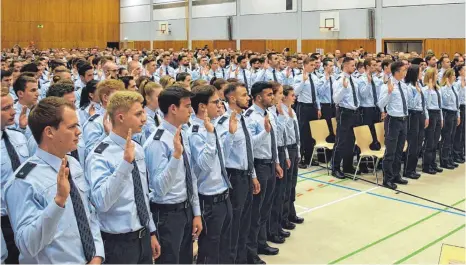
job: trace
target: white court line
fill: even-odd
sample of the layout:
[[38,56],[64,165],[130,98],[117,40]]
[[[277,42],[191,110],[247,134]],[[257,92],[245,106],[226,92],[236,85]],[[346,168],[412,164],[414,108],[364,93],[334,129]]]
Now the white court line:
[[298,205],[295,204],[294,206],[302,209],[306,209],[306,210],[310,209],[310,208]]
[[[363,191],[357,193],[328,203],[312,208],[308,208],[308,209],[302,212],[296,214],[299,216],[303,215],[303,214],[307,213],[323,208],[337,203],[366,193],[379,188],[381,187],[373,187],[373,188]],[[302,208],[304,208],[303,206]]]

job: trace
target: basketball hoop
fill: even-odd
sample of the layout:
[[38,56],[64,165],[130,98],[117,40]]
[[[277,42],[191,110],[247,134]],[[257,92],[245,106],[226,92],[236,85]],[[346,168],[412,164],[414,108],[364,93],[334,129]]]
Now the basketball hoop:
[[329,32],[335,27],[320,27],[320,32]]

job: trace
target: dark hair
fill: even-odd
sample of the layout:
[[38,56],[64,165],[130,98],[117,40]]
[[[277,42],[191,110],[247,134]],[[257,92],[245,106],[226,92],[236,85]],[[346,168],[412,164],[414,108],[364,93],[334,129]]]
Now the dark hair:
[[158,99],[159,105],[160,110],[166,115],[170,106],[174,105],[178,107],[180,106],[180,100],[184,98],[190,98],[194,95],[190,91],[182,87],[174,86],[170,86],[162,91],[160,94]]
[[[224,96],[227,101],[229,101],[228,96],[230,93],[235,92],[238,87],[244,87],[246,86],[242,83],[236,82],[232,83],[227,83],[227,85],[224,91]],[[247,87],[246,90],[247,92]]]
[[465,65],[463,64],[459,64],[461,65],[456,66],[453,68],[455,72],[455,76],[458,78],[459,78],[461,69],[465,67]]
[[329,58],[325,58],[322,62],[324,67],[327,66],[329,66],[327,65],[331,62],[333,62],[333,60]]
[[216,80],[211,84],[218,90],[222,90],[221,89],[224,84],[228,84],[228,83],[225,79],[219,78],[218,79],[214,79]]
[[268,89],[273,89],[273,85],[271,83],[263,81],[259,81],[259,82],[254,83],[251,88],[251,94],[254,99],[256,99],[256,96],[260,94],[263,90]]
[[283,92],[284,96],[288,96],[291,91],[294,91],[294,88],[293,87],[288,85],[284,85],[283,88]]
[[388,60],[383,60],[381,65],[382,69],[383,70],[395,61],[391,60],[387,59]]
[[354,58],[350,57],[344,57],[342,64],[343,65],[347,64],[349,62],[354,61]]
[[411,64],[414,65],[412,64],[416,65],[420,65],[423,61],[424,63],[424,59],[420,58],[415,58],[413,60],[412,58]]
[[257,58],[252,58],[250,61],[250,63],[251,65],[256,63],[259,62],[260,62],[260,58],[259,58],[255,57]]
[[130,81],[131,80],[135,79],[132,77],[134,76],[122,76],[124,77],[120,77],[119,80],[120,80],[124,83],[125,89],[128,89]]
[[100,61],[101,61],[101,57],[95,57],[92,61],[92,65],[93,65],[97,66]]
[[21,69],[20,70],[21,73],[26,72],[28,72],[37,73],[39,70],[36,64],[34,63],[28,63],[30,64],[23,65]]
[[436,56],[434,55],[428,55],[425,57],[425,61],[427,62],[429,61],[434,57]]
[[215,94],[216,90],[214,86],[210,85],[200,85],[202,86],[197,86],[193,88],[192,92],[194,95],[191,99],[192,107],[195,113],[197,113],[199,109],[199,104],[203,104],[207,105],[209,102],[210,97],[211,97]]
[[180,81],[184,82],[185,81],[187,76],[190,76],[190,74],[186,72],[180,72],[182,73],[178,73],[176,76],[176,82]]
[[277,55],[276,54],[275,52],[271,52],[267,54],[267,59],[270,60],[271,60],[273,55]]
[[39,102],[31,111],[28,118],[28,124],[33,136],[37,143],[37,144],[41,144],[41,139],[44,129],[49,126],[57,128],[63,119],[63,111],[66,106],[74,110],[75,106],[62,98],[56,97],[47,97]]
[[152,57],[148,57],[144,59],[142,63],[143,67],[144,66],[149,63],[151,62],[155,62],[155,59]]
[[87,107],[91,102],[89,95],[91,93],[95,93],[98,82],[97,80],[91,80],[91,81],[87,83],[85,87],[83,88],[81,92],[81,96],[79,106],[80,108]]
[[93,68],[89,63],[85,63],[81,65],[80,65],[78,69],[78,72],[79,76],[85,76],[85,73],[89,70],[93,70]]
[[405,64],[401,61],[397,61],[393,63],[392,62],[390,69],[393,76],[396,72],[400,71],[400,70],[404,65]]
[[419,65],[413,64],[408,68],[408,69],[404,80],[406,84],[410,84],[414,86],[416,86],[417,81],[418,83],[418,78],[420,69]]
[[375,59],[365,59],[363,65],[364,63],[364,67],[372,66],[371,65],[372,61],[375,61]]
[[358,61],[357,64],[356,68],[357,66],[357,70],[358,69],[365,67],[364,62]]
[[46,97],[52,97],[50,96],[58,97],[62,97],[66,94],[70,93],[74,93],[74,87],[71,83],[65,82],[59,82],[52,85],[51,85],[46,94]]
[[246,57],[242,55],[241,55],[237,57],[237,63],[240,64],[243,59],[246,59]]
[[6,77],[12,76],[12,70],[10,69],[8,70],[1,70],[1,78],[2,80],[5,76]]
[[228,78],[226,81],[229,83],[235,83],[240,81],[236,78]]
[[37,83],[37,81],[33,76],[32,78],[31,73],[27,72],[20,74],[20,75],[15,81],[13,84],[13,89],[16,95],[18,95],[18,91],[25,91],[26,85],[28,83]]
[[59,67],[60,66],[66,66],[66,64],[61,61],[57,60],[53,60],[49,62],[50,68],[52,72],[56,69],[55,68]]

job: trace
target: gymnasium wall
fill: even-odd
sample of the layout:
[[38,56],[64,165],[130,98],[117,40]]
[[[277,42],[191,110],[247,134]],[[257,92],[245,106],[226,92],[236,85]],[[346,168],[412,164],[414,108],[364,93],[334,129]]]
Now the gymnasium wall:
[[[106,47],[107,42],[118,42],[120,38],[119,24],[120,24],[120,0],[1,0],[1,43],[2,47],[11,47],[16,44],[23,46],[27,46],[32,42],[39,48],[48,48],[52,47],[57,48],[86,47],[97,46],[101,48]],[[43,27],[38,27],[38,25],[43,25]],[[139,0],[130,0],[136,2]]]

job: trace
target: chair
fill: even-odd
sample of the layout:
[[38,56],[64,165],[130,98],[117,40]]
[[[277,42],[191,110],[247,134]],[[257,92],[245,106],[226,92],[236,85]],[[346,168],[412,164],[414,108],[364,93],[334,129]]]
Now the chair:
[[379,123],[375,123],[374,125],[376,132],[377,140],[380,144],[381,148],[381,150],[385,151],[385,137],[384,122],[377,122]]
[[332,128],[333,126],[333,131],[334,135],[336,135],[337,125],[337,121],[335,117],[333,118],[331,118]]
[[326,138],[328,135],[328,127],[325,119],[320,119],[322,120],[317,120],[311,121],[309,122],[311,130],[312,136],[316,143],[312,152],[311,159],[309,166],[310,167],[312,162],[313,156],[315,151],[319,149],[324,149],[324,155],[326,164],[327,172],[328,176],[329,174],[329,170],[327,158],[326,154],[326,150],[333,150],[334,145],[335,144],[326,142]]
[[[361,151],[356,170],[353,179],[354,181],[356,178],[356,173],[359,169],[359,166],[363,157],[369,157],[373,159],[374,165],[374,169],[376,177],[376,181],[378,184],[377,167],[380,159],[384,157],[385,150],[371,150],[369,147],[372,141],[372,138],[369,127],[366,125],[362,126],[358,126],[353,128],[355,136],[356,142]],[[376,161],[374,163],[374,157],[376,157]]]

